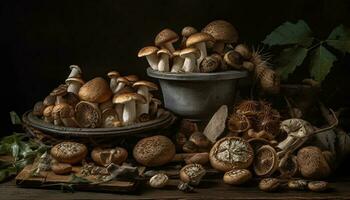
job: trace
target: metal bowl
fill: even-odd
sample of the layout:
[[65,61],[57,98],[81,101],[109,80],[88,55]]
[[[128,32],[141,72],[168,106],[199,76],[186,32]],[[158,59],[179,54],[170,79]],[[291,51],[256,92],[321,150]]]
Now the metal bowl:
[[139,134],[150,131],[162,129],[167,128],[172,125],[176,118],[173,114],[167,111],[158,118],[147,122],[137,123],[133,125],[123,127],[111,128],[77,128],[58,126],[51,124],[46,122],[34,115],[31,111],[27,111],[27,112],[23,114],[22,119],[23,123],[29,126],[39,130],[45,133],[53,136],[66,137],[76,137],[80,138],[87,137],[91,138],[108,137],[106,138],[112,137],[129,136]]
[[159,79],[160,84],[162,91],[164,100],[165,108],[182,117],[195,120],[208,120],[216,110],[222,105],[233,105],[235,99],[237,83],[239,79],[247,77],[248,73],[245,71],[229,71],[213,73],[182,73],[160,72],[148,68],[147,71],[148,76]]

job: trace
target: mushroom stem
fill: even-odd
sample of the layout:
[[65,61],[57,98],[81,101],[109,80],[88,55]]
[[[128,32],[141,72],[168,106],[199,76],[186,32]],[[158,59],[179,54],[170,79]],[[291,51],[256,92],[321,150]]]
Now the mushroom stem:
[[225,43],[218,41],[214,44],[213,51],[218,53],[221,54],[224,52],[225,44]]
[[118,84],[117,79],[117,77],[114,77],[110,79],[110,88],[113,92],[115,90]]
[[173,61],[173,65],[171,69],[171,72],[179,72],[182,68],[184,63],[184,59],[179,56],[178,56],[176,57],[175,57]]
[[136,118],[136,107],[135,102],[136,101],[132,100],[130,101],[129,101],[124,104],[123,115],[123,123],[126,125],[133,124],[131,123],[135,122]]
[[184,63],[183,68],[185,72],[194,72],[194,71],[196,67],[196,59],[194,55],[190,55],[186,56]]
[[164,48],[168,49],[172,54],[175,50],[175,49],[172,44],[173,43],[167,43],[163,44]]
[[57,105],[63,103],[65,103],[65,98],[64,100],[63,96],[57,96],[56,99],[55,104]]
[[114,91],[113,89],[113,94],[115,94],[119,91],[124,88],[126,84],[123,82],[119,82],[115,89]]
[[165,54],[162,54],[159,61],[158,66],[158,70],[160,71],[167,72],[171,71],[169,69],[169,55]]
[[76,68],[75,67],[73,68],[72,69],[68,77],[69,78],[75,77],[79,77],[80,75],[80,71]]
[[82,84],[78,82],[74,82],[70,83],[67,89],[67,92],[70,92],[75,94],[78,95],[79,91],[80,87],[81,89]]
[[118,118],[119,121],[122,121],[123,117],[123,109],[124,105],[122,104],[116,104],[115,108]]
[[149,64],[153,70],[158,70],[158,63],[159,59],[157,55],[156,54],[153,54],[146,56],[146,58]]
[[287,147],[292,145],[295,140],[295,138],[291,136],[288,136],[287,138],[277,145],[278,148],[282,150],[285,150]]
[[149,90],[147,86],[140,86],[138,89],[137,93],[145,97],[146,101],[146,103],[142,104],[144,103],[138,102],[137,105],[137,110],[136,108],[137,113],[137,117],[138,117],[142,114],[144,113],[147,114],[149,113],[149,107],[150,97]]
[[205,42],[200,42],[196,44],[195,43],[195,47],[199,49],[200,51],[200,56],[197,60],[198,69],[199,69],[199,65],[203,59],[207,56],[207,52]]

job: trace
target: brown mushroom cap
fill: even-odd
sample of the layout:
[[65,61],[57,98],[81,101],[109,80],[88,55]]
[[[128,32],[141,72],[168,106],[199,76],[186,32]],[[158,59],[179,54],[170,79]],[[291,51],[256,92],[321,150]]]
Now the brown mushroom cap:
[[274,148],[268,145],[264,145],[257,150],[254,160],[253,164],[253,168],[257,176],[269,176],[273,174],[276,170],[278,166],[278,160],[276,152]]
[[82,101],[78,103],[75,108],[75,116],[76,120],[80,126],[80,127],[91,128],[95,128],[99,126],[101,122],[101,112],[98,107],[98,106],[93,103],[85,101]]
[[101,103],[107,100],[112,97],[112,92],[106,80],[100,77],[97,77],[87,82],[80,88],[79,93],[78,93],[81,100],[87,101],[95,103]]
[[170,58],[172,56],[171,52],[167,49],[161,48],[163,49],[158,50],[157,53],[158,56],[162,54],[167,54]]
[[127,85],[131,84],[130,83],[129,80],[124,77],[118,77],[117,80],[117,82],[122,82],[126,84]]
[[140,140],[135,146],[133,150],[133,155],[136,161],[146,166],[160,166],[167,163],[171,161],[175,155],[175,146],[171,140],[165,136],[159,135],[155,135],[157,136],[148,137]]
[[42,116],[43,114],[43,110],[44,112],[45,107],[42,101],[38,101],[40,102],[35,103],[33,110],[33,114],[37,116]]
[[202,42],[213,41],[215,40],[213,36],[212,36],[207,33],[199,32],[200,33],[195,33],[190,36],[189,37],[186,41],[186,46],[188,47],[196,44]]
[[194,54],[196,58],[199,58],[200,56],[200,51],[196,48],[190,47],[188,48],[182,49],[180,53],[180,56],[183,57],[187,56],[189,54]]
[[52,111],[54,107],[54,105],[50,105],[46,107],[45,108],[43,111],[43,116],[46,117],[51,117],[52,115]]
[[111,71],[107,74],[109,78],[115,78],[120,77],[120,76],[119,72],[115,71]]
[[158,50],[160,50],[156,47],[152,46],[147,46],[139,50],[138,55],[138,57],[142,57],[157,53]]
[[113,98],[113,103],[120,104],[128,102],[133,100],[137,101],[140,101],[142,103],[146,103],[146,99],[141,95],[136,93],[123,93],[125,94],[115,95]]
[[170,29],[166,28],[167,29],[164,29],[160,32],[157,35],[155,39],[155,45],[157,46],[161,46],[165,43],[172,42],[176,42],[179,38],[178,34]]
[[43,102],[44,106],[54,105],[56,101],[56,96],[50,95],[49,95],[46,97],[45,98]]
[[62,84],[60,85],[56,88],[49,94],[52,96],[63,96],[67,94],[67,90],[68,86],[67,84]]
[[83,85],[84,83],[84,82],[81,78],[77,77],[69,77],[71,78],[67,78],[65,82],[67,83],[65,84],[70,84],[75,82],[79,83]]
[[138,81],[134,83],[133,86],[133,87],[137,87],[136,88],[140,86],[147,86],[151,92],[152,89],[153,90],[158,90],[158,87],[155,83],[147,81]]
[[88,152],[87,147],[83,144],[68,141],[66,142],[62,142],[54,146],[51,150],[51,156],[60,162],[65,163],[71,164],[75,164],[83,160],[86,156]]
[[181,50],[177,50],[172,53],[173,57],[175,57],[180,56]]
[[211,22],[201,31],[212,35],[215,39],[217,41],[221,41],[225,43],[236,43],[238,40],[238,33],[235,27],[230,23],[226,21],[222,20],[216,20]]
[[128,75],[123,77],[126,78],[129,82],[133,83],[138,81],[139,79],[140,78],[136,75]]
[[189,26],[187,26],[183,28],[181,34],[183,37],[188,37],[192,35],[193,34],[198,32],[196,28]]

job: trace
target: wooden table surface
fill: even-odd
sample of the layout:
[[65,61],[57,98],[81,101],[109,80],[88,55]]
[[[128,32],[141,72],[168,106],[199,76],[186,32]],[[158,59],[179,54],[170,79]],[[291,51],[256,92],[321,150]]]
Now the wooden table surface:
[[350,199],[350,178],[344,177],[342,178],[337,178],[337,181],[331,181],[330,184],[332,188],[331,191],[324,193],[319,193],[303,191],[282,191],[274,193],[267,193],[260,191],[255,187],[232,187],[219,182],[214,181],[205,188],[197,188],[195,193],[183,193],[174,189],[159,189],[157,190],[144,187],[140,189],[139,193],[131,194],[96,193],[92,192],[85,192],[77,191],[73,193],[65,193],[59,190],[40,189],[20,188],[16,186],[14,180],[0,184],[0,199],[7,200],[13,199],[38,200],[43,199],[47,200],[56,199],[82,199],[86,200],[91,199],[101,200],[106,199]]

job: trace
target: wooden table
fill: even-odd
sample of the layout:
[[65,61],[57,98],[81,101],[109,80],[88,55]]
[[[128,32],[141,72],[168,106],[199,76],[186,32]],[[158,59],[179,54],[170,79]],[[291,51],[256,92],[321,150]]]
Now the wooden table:
[[102,193],[84,192],[64,193],[59,190],[18,188],[13,180],[5,183],[0,184],[0,199],[7,200],[13,199],[38,200],[43,199],[47,200],[56,199],[95,199],[99,200],[108,199],[205,199],[203,198],[212,199],[350,199],[350,177],[344,177],[342,178],[338,177],[336,182],[331,181],[331,187],[333,188],[330,192],[324,193],[320,193],[297,191],[284,191],[273,193],[267,193],[259,191],[256,187],[233,187],[214,181],[206,188],[200,188],[196,189],[196,193],[185,193],[172,189],[166,189],[158,190],[146,188],[141,188],[139,194],[126,195],[120,194]]

